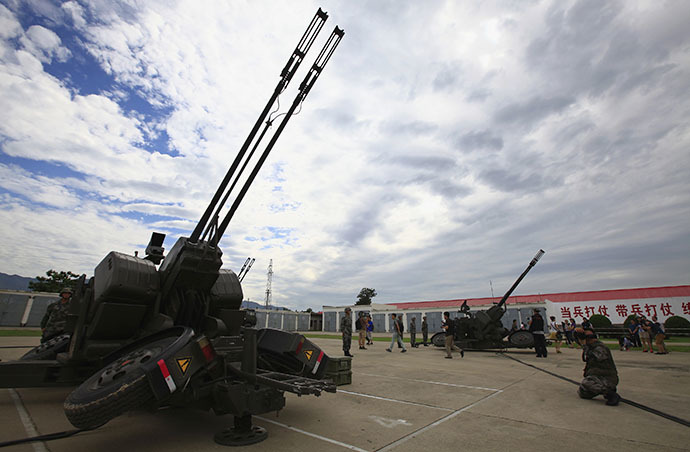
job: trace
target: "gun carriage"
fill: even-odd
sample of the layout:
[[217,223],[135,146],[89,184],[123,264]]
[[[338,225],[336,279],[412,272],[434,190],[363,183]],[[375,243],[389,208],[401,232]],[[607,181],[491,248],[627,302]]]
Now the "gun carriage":
[[[508,298],[526,275],[536,264],[544,253],[543,249],[538,251],[527,267],[497,304],[487,309],[471,313],[466,300],[458,312],[463,315],[452,320],[455,324],[454,341],[460,348],[473,350],[494,349],[504,349],[510,347],[529,348],[534,345],[533,335],[529,331],[521,330],[511,332],[503,326],[501,319],[507,310],[506,303]],[[431,340],[434,345],[440,347],[445,347],[445,332],[440,332],[433,335]]]
[[[233,270],[222,269],[222,252],[218,245],[236,210],[289,120],[305,99],[344,35],[344,31],[336,26],[299,87],[298,93],[286,113],[275,116],[278,109],[269,114],[287,87],[329,16],[319,8],[280,74],[280,80],[191,235],[179,238],[165,256],[163,245],[165,234],[153,232],[143,258],[112,251],[96,266],[93,277],[79,279],[70,304],[66,332],[30,351],[19,361],[0,363],[0,387],[78,386],[64,402],[65,415],[75,427],[86,429],[94,428],[127,411],[144,407],[185,406],[234,415],[234,426],[216,434],[216,442],[229,445],[246,445],[266,439],[267,432],[251,422],[252,415],[279,410],[285,405],[284,392],[318,396],[323,391],[335,392],[335,384],[323,378],[329,358],[317,346],[300,334],[271,329],[256,329],[253,312],[240,309],[243,296],[240,280]],[[277,128],[260,154],[256,152],[270,128],[282,116]],[[219,221],[231,194],[235,197],[223,219]],[[252,171],[239,182],[250,161],[254,161]]]

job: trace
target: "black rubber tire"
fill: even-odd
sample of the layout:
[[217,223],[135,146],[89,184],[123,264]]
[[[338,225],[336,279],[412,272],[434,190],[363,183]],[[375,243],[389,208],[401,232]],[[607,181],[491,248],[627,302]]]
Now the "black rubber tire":
[[126,412],[143,407],[151,403],[155,398],[144,371],[142,365],[153,360],[158,361],[166,349],[175,341],[178,337],[166,337],[144,345],[126,354],[97,372],[86,380],[69,395],[63,405],[65,413],[68,419],[75,427],[83,429],[93,429]]
[[439,347],[445,347],[445,337],[446,337],[444,332],[441,332],[434,334],[431,339],[431,342],[434,346]]
[[509,335],[508,340],[511,346],[522,348],[530,348],[534,346],[534,339],[533,335],[529,331],[521,330],[517,330]]
[[58,353],[67,351],[70,343],[71,335],[69,334],[62,334],[47,341],[32,349],[21,357],[20,360],[51,360],[55,359]]

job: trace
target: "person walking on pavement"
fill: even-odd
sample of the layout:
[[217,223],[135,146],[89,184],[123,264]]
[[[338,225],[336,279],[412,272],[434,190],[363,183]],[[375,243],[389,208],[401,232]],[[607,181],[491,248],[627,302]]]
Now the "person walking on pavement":
[[394,345],[397,341],[398,347],[402,348],[401,353],[403,353],[407,351],[402,340],[402,333],[401,322],[397,318],[397,316],[394,312],[391,316],[391,318],[393,325],[392,339],[389,348],[386,349],[387,352],[391,352]]
[[52,338],[64,333],[67,321],[67,316],[72,294],[72,288],[66,287],[61,290],[59,299],[49,304],[40,324],[42,332],[41,343],[44,343]]
[[428,329],[427,316],[423,316],[422,325],[421,329],[422,327],[423,344],[425,347],[428,346]]
[[464,357],[464,351],[460,348],[454,343],[455,323],[454,321],[450,319],[450,315],[448,311],[443,313],[444,317],[444,321],[442,327],[445,332],[445,341],[446,359],[452,359],[452,350],[460,351],[461,357]]
[[366,333],[367,345],[373,345],[372,335],[374,327],[372,319],[370,315],[367,315],[367,320],[366,318],[367,324]]
[[616,391],[619,380],[616,367],[610,349],[605,345],[599,341],[594,331],[590,329],[576,328],[574,331],[574,339],[583,347],[582,360],[585,362],[584,377],[578,389],[578,394],[581,398],[590,399],[602,393],[606,401],[606,405],[615,406],[620,402],[620,397]]
[[342,339],[344,356],[350,357],[354,356],[350,352],[351,343],[352,337],[352,327],[351,310],[348,306],[345,310],[345,315],[341,319],[340,325],[340,329],[342,334]]
[[397,320],[396,320],[398,327],[398,332],[400,340],[398,344],[398,348],[404,348],[400,345],[404,342],[404,329],[403,316],[402,314],[397,316]]
[[547,358],[547,353],[546,344],[544,330],[544,321],[540,313],[539,309],[534,309],[534,313],[531,320],[529,324],[529,330],[532,334],[534,339],[534,346],[536,353],[536,357],[540,357]]
[[416,344],[416,317],[412,317],[410,325],[410,339],[411,347],[415,347],[414,348],[418,347],[418,344]]

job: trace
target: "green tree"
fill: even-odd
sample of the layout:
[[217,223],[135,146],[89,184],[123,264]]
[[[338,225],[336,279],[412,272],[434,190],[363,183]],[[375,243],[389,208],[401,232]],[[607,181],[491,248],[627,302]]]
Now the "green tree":
[[670,316],[664,323],[665,328],[690,328],[690,321],[682,317],[678,316]]
[[356,305],[371,305],[371,299],[377,295],[376,290],[371,288],[362,288],[357,296],[358,302],[357,300]]
[[56,293],[66,287],[74,288],[77,280],[81,276],[69,271],[61,271],[59,272],[52,269],[46,272],[47,277],[37,276],[35,281],[29,282],[29,290],[40,292],[51,292]]
[[595,330],[598,328],[607,328],[611,327],[612,323],[611,322],[607,317],[600,314],[594,314],[589,319],[592,325],[592,326]]

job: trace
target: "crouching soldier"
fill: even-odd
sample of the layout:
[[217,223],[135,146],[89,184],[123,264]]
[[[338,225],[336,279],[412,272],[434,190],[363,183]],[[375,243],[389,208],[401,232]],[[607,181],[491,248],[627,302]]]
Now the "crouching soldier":
[[584,377],[578,389],[578,393],[581,398],[590,399],[600,394],[602,394],[606,400],[606,405],[614,406],[619,404],[620,398],[616,391],[619,380],[616,367],[613,360],[611,352],[608,347],[598,340],[597,336],[594,331],[590,329],[577,328],[573,331],[576,341],[583,347],[582,360],[585,362]]
[[60,293],[61,298],[48,305],[46,312],[41,322],[42,335],[41,342],[42,343],[47,341],[54,337],[64,333],[67,321],[67,316],[71,298],[72,296],[72,289],[66,286]]

